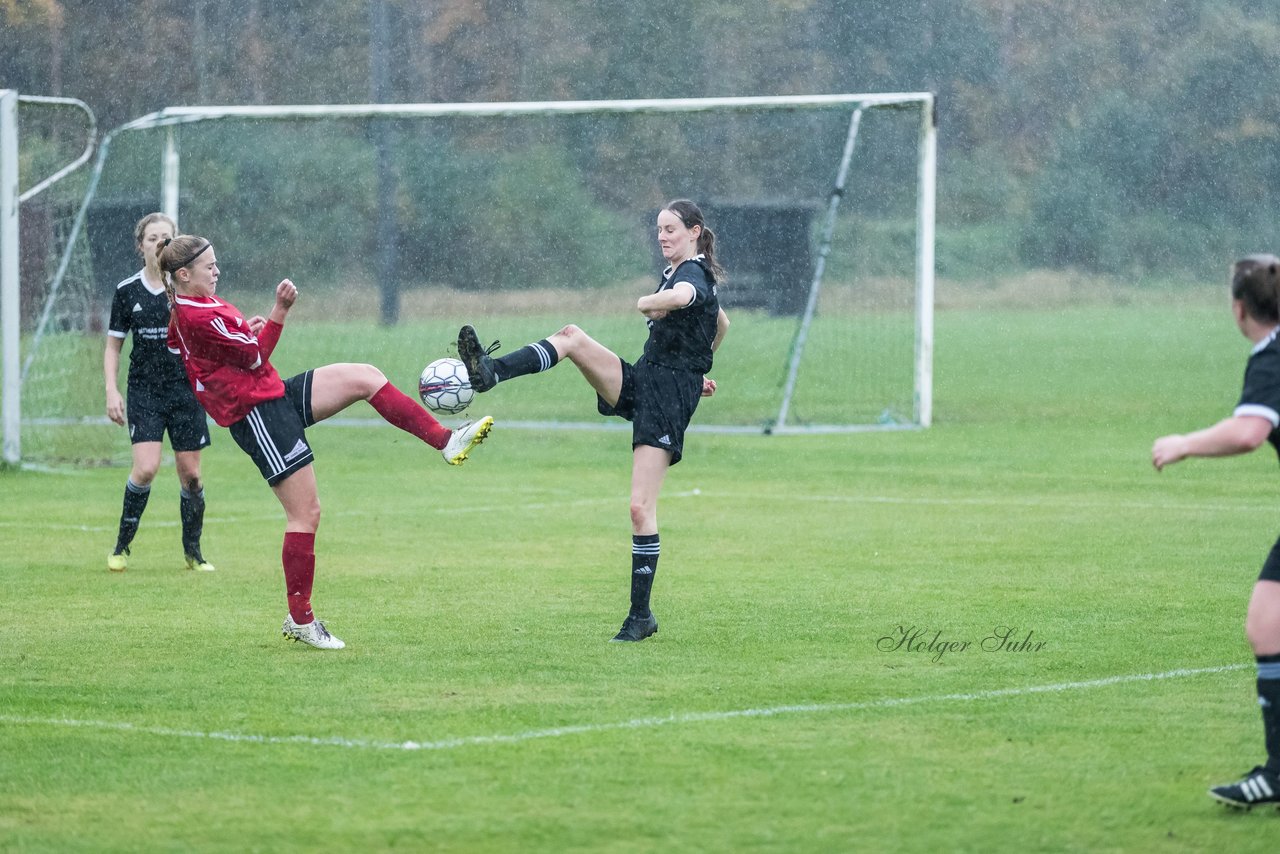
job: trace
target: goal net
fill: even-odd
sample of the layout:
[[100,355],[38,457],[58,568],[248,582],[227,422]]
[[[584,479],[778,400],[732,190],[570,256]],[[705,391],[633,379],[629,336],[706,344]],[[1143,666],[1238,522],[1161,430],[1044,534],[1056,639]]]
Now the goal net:
[[[138,216],[159,208],[175,215],[181,231],[209,237],[219,249],[220,292],[247,314],[268,312],[275,284],[287,275],[302,292],[274,361],[282,375],[333,361],[370,361],[408,391],[427,362],[453,353],[458,326],[471,322],[485,342],[501,340],[503,354],[573,323],[628,360],[638,357],[647,333],[635,299],[653,290],[663,263],[655,241],[655,214],[671,198],[691,198],[702,207],[727,274],[718,293],[733,326],[712,370],[720,391],[700,406],[693,429],[762,432],[898,429],[927,426],[931,417],[932,283],[934,132],[931,94],[907,94],[541,103],[169,108],[117,128],[104,140],[74,241],[62,254],[73,259],[54,299],[53,314],[82,317],[45,330],[35,347],[23,391],[38,382],[53,399],[32,410],[24,396],[24,456],[86,442],[80,431],[100,429],[116,458],[127,458],[127,439],[101,417],[102,322],[114,284],[138,269],[131,233]],[[509,426],[622,427],[597,415],[590,388],[567,366],[536,379],[506,385],[478,402]],[[75,429],[75,442],[57,441],[58,432]],[[374,417],[355,406],[344,417]]]
[[[3,413],[3,460],[11,464],[21,460],[21,424],[29,422],[33,439],[27,459],[36,461],[66,456],[47,443],[56,432],[72,442],[74,433],[85,432],[85,445],[97,441],[99,448],[71,454],[77,461],[108,453],[112,443],[102,430],[80,424],[94,418],[83,405],[84,390],[100,384],[101,353],[95,363],[86,350],[86,334],[101,330],[86,243],[72,240],[76,214],[86,193],[88,173],[80,168],[90,160],[96,140],[96,119],[86,104],[73,98],[22,95],[12,90],[0,90],[0,319],[3,380],[0,384],[0,409]],[[35,347],[37,329],[51,332],[43,347]],[[62,428],[59,432],[43,429],[55,424]],[[60,290],[53,284],[59,280],[66,285]]]

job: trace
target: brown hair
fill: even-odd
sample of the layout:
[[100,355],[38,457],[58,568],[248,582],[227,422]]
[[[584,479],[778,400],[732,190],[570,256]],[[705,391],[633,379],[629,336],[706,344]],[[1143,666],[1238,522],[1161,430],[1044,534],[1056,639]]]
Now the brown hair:
[[715,258],[715,233],[705,224],[702,211],[693,201],[686,199],[677,199],[668,203],[664,208],[678,216],[686,228],[701,227],[696,246],[698,252],[704,256],[706,265],[713,275],[717,283],[723,283],[724,271]]
[[1280,258],[1270,254],[1254,254],[1236,262],[1233,268],[1231,291],[1233,299],[1240,300],[1249,316],[1262,323],[1280,323]]
[[[176,234],[177,230],[176,224],[171,217],[161,212],[154,212],[146,215],[137,222],[134,229],[135,247],[143,258],[144,265],[152,273],[159,273],[142,250],[142,244],[147,228],[152,224],[158,222],[166,223],[169,227],[171,234]],[[159,278],[163,281],[164,277],[161,273]]]
[[178,270],[188,266],[211,244],[203,237],[183,234],[163,242],[157,253],[157,258],[163,282],[171,301],[175,298],[176,292],[172,274]]

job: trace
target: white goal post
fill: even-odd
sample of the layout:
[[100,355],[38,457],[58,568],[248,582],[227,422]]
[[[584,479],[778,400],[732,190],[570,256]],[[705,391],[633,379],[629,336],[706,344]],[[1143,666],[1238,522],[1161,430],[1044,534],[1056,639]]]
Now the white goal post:
[[[4,463],[15,464],[21,461],[21,332],[20,287],[20,204],[37,195],[84,165],[92,156],[97,136],[96,117],[88,105],[78,99],[52,96],[22,96],[15,90],[0,89],[0,342],[0,393],[3,399],[0,415],[3,425],[2,455]],[[84,147],[79,156],[44,177],[24,192],[20,192],[18,107],[20,103],[71,108],[83,114],[87,122]]]
[[[932,387],[936,165],[936,130],[934,96],[930,92],[751,97],[440,104],[397,104],[168,107],[122,125],[103,137],[84,202],[71,227],[68,245],[82,238],[86,211],[94,199],[113,141],[129,133],[161,131],[158,208],[182,223],[183,190],[200,196],[202,191],[189,189],[201,176],[183,183],[184,127],[210,123],[248,127],[265,123],[278,127],[316,122],[390,120],[483,120],[554,117],[668,116],[670,121],[682,121],[680,115],[806,116],[817,111],[847,111],[843,145],[828,166],[826,189],[809,196],[815,217],[813,267],[785,356],[772,413],[737,424],[703,423],[701,411],[693,429],[729,432],[782,433],[912,429],[930,426],[933,418]],[[914,165],[914,221],[911,228],[913,270],[902,272],[902,279],[915,279],[911,305],[914,342],[909,400],[853,423],[824,414],[810,415],[798,424],[793,403],[798,379],[803,386],[806,347],[813,346],[811,329],[825,310],[820,303],[837,214],[859,196],[857,179],[848,180],[864,114],[882,110],[917,115],[914,151],[902,152]],[[25,367],[18,368],[16,309],[5,316],[5,377],[24,378],[41,345],[43,322],[32,333]],[[4,395],[6,460],[11,442],[16,450],[19,414],[9,420],[11,401],[16,413],[18,395]],[[47,292],[56,296],[67,264],[61,263]],[[880,239],[880,233],[869,229],[859,237],[869,243]],[[80,424],[103,418],[85,414],[79,417]],[[0,150],[6,170],[14,158]],[[585,424],[554,421],[556,426],[581,427]],[[57,419],[41,418],[42,425]]]

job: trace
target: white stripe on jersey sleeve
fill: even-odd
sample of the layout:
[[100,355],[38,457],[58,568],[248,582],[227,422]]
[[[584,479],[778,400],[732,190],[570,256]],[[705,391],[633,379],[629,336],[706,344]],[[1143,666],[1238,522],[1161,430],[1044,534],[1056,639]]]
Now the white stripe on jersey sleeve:
[[1242,416],[1249,416],[1262,417],[1269,421],[1273,428],[1280,426],[1280,413],[1269,407],[1259,404],[1242,404],[1235,409],[1232,414],[1237,417]]
[[671,285],[670,290],[674,290],[678,286],[682,284],[689,286],[691,290],[691,296],[689,300],[682,308],[687,308],[695,302],[697,298],[697,288],[690,282],[682,280],[676,282]]
[[107,336],[123,339],[126,337],[126,332],[113,330],[108,329]]
[[211,323],[212,327],[223,336],[231,340],[247,344],[257,344],[257,340],[255,336],[241,332],[236,332],[229,329],[226,324],[223,318],[217,317]]

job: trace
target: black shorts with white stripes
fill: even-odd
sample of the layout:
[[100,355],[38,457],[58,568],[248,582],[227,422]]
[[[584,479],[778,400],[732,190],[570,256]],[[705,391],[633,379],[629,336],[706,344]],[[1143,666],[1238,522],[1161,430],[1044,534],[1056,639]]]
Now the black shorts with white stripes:
[[662,366],[643,358],[634,365],[620,359],[622,368],[622,386],[617,403],[612,406],[597,395],[598,411],[603,415],[621,417],[633,423],[633,446],[644,445],[670,451],[673,466],[682,460],[685,433],[701,398],[703,376],[700,372]]
[[161,442],[167,429],[173,451],[199,451],[211,444],[206,414],[184,381],[184,385],[160,392],[130,383],[128,388],[127,409],[127,421],[131,443]]
[[305,428],[312,425],[311,392],[312,370],[290,378],[284,382],[285,393],[283,397],[258,404],[242,419],[228,427],[237,444],[252,458],[269,485],[275,486],[297,471],[313,462],[314,456],[305,436]]

